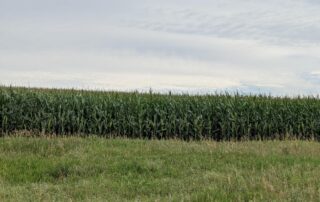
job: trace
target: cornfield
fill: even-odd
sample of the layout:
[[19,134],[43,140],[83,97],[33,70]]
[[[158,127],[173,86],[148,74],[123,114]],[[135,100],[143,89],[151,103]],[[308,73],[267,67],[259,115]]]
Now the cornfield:
[[221,94],[196,96],[186,95],[164,95],[152,93],[138,93],[102,92],[74,90],[42,89],[34,89],[10,87],[0,87],[0,135],[8,134],[18,131],[29,131],[33,133],[64,135],[81,134],[81,135],[122,136],[133,138],[161,138],[198,139],[229,140],[254,139],[268,139],[289,137],[303,139],[314,138],[320,140],[320,99],[315,97],[309,97],[285,98],[265,96],[249,96]]

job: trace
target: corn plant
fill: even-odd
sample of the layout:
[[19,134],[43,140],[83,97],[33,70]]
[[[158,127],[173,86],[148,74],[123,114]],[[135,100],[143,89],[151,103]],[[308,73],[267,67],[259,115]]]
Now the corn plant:
[[0,87],[0,135],[9,134],[20,130],[46,134],[69,135],[77,134],[86,135],[94,134],[104,136],[124,136],[132,138],[163,138],[200,139],[204,138],[213,140],[270,139],[277,137],[283,138],[288,136],[301,139],[320,138],[320,98],[312,97],[285,98],[257,95],[259,96],[250,96],[223,94],[197,96],[187,95],[162,95],[154,93],[136,93],[106,92],[75,90],[43,89],[37,89],[10,87]]

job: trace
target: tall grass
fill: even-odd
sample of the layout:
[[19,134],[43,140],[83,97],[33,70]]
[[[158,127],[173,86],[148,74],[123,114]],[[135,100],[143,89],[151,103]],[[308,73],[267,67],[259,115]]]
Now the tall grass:
[[95,134],[105,136],[113,135],[137,138],[165,138],[198,139],[207,138],[217,140],[244,139],[270,139],[288,136],[293,138],[306,139],[312,138],[320,139],[320,100],[314,97],[304,98],[278,98],[267,96],[213,95],[202,96],[180,95],[163,95],[151,93],[146,94],[132,93],[84,91],[67,90],[29,89],[25,88],[0,87],[0,134],[5,134],[23,130],[38,133],[45,133],[66,135],[77,134]]

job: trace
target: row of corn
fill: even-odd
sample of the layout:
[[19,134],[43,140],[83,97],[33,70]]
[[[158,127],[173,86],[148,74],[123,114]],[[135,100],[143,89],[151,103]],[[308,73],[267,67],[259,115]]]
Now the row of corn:
[[320,99],[315,97],[293,98],[284,98],[265,96],[244,96],[237,94],[231,95],[223,94],[195,96],[189,95],[163,95],[152,93],[143,94],[135,92],[130,93],[71,90],[37,89],[9,87],[0,87],[0,135],[8,134],[19,131],[29,131],[33,133],[65,135],[83,135],[122,136],[136,138],[168,138],[191,139],[235,140],[248,139],[269,139],[289,137],[303,139],[320,139]]

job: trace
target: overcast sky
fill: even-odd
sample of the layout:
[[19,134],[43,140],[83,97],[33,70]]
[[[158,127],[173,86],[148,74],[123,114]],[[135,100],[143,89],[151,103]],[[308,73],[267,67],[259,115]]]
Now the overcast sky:
[[0,84],[28,86],[128,90],[138,89],[173,90],[204,93],[225,90],[249,93],[271,93],[275,95],[320,94],[320,1],[316,0],[167,0],[30,0],[0,0]]

